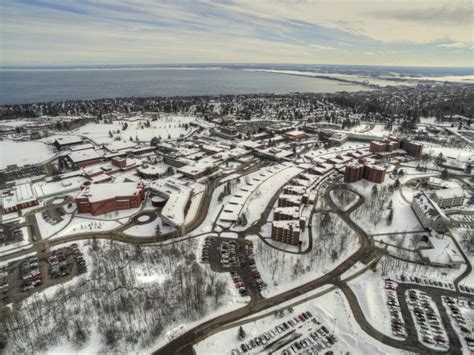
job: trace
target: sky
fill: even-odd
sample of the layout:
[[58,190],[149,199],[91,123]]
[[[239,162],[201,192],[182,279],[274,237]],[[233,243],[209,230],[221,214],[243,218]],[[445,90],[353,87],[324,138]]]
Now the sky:
[[272,63],[425,66],[474,66],[474,3],[469,0],[232,0],[100,0],[0,0],[0,65],[144,64],[203,63]]

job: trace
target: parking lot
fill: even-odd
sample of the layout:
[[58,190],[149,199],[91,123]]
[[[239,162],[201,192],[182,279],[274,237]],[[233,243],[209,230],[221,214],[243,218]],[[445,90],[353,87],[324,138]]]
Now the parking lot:
[[66,213],[63,207],[59,206],[54,206],[54,205],[42,211],[42,218],[48,223],[52,225],[56,225],[64,220],[63,217]]
[[25,236],[21,228],[19,228],[13,224],[0,224],[0,245],[7,245],[22,242],[25,238]]
[[287,355],[294,354],[307,354],[328,353],[333,345],[338,341],[337,337],[321,321],[310,312],[305,311],[295,315],[291,308],[288,316],[284,316],[283,312],[280,313],[281,319],[276,326],[250,339],[241,339],[239,346],[231,351],[233,355],[249,353],[249,354],[262,353]]
[[87,265],[82,253],[76,243],[69,246],[52,251],[47,255],[40,258],[32,256],[11,263],[0,270],[0,283],[1,301],[5,304],[23,299],[29,296],[35,292],[43,290],[48,287],[56,285],[71,280],[74,276],[87,272]]
[[253,247],[253,242],[248,240],[227,238],[207,237],[204,243],[201,257],[201,261],[210,264],[212,270],[218,272],[229,272],[236,288],[241,296],[261,297],[260,292],[267,286],[262,279],[255,263]]
[[4,172],[5,181],[8,181],[22,179],[34,176],[37,176],[46,174],[46,172],[43,166],[44,165],[34,165],[32,166],[28,166],[18,169],[14,171],[6,172]]
[[467,300],[460,298],[455,298],[447,296],[443,296],[442,301],[447,313],[451,319],[451,323],[462,341],[468,349],[472,352],[474,351],[474,338],[472,335],[474,328],[474,301]]
[[406,291],[407,303],[416,327],[419,340],[425,345],[432,348],[446,350],[449,348],[449,339],[444,328],[439,312],[435,303],[427,293],[419,290],[410,289]]

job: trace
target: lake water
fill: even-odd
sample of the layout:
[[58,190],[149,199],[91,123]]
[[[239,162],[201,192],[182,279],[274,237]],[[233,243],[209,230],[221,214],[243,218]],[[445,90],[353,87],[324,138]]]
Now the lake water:
[[350,92],[364,90],[362,86],[321,79],[233,69],[205,69],[122,68],[118,69],[48,69],[0,70],[0,105],[69,100],[80,100],[104,98],[139,96],[179,96],[202,95],[238,94],[269,93],[309,92],[318,93],[331,93],[341,91],[346,91]]

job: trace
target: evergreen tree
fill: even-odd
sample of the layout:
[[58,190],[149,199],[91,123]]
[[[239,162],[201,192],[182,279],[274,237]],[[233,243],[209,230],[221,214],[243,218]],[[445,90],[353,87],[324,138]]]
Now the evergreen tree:
[[245,339],[246,335],[246,334],[242,326],[240,326],[238,336],[239,340],[241,340]]
[[465,173],[470,175],[472,171],[472,167],[471,163],[467,163],[465,169],[464,173],[465,171]]
[[393,218],[393,209],[390,209],[389,213],[387,217],[386,223],[390,226],[392,224]]
[[449,176],[448,170],[446,169],[444,169],[441,173],[441,179],[447,180]]

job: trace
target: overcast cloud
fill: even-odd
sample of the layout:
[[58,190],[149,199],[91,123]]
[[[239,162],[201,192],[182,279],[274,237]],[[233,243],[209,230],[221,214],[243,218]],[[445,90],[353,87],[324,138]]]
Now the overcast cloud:
[[80,0],[3,0],[0,4],[1,64],[109,64],[174,63],[295,63],[448,66],[473,66],[473,6],[471,1],[457,0],[418,0],[414,1],[359,0],[321,0],[317,1],[303,0],[214,1],[208,0],[197,1],[107,0],[100,1]]

